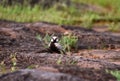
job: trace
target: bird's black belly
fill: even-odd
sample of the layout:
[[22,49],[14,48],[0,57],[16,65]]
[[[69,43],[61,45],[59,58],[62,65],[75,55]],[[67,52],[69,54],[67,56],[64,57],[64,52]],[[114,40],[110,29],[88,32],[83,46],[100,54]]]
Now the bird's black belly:
[[51,43],[50,45],[50,49],[53,54],[53,52],[60,53],[60,50],[56,47],[54,43]]

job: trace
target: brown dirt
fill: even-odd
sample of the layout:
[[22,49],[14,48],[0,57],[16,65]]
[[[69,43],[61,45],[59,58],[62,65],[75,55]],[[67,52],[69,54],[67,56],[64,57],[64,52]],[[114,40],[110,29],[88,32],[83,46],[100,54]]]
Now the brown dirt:
[[[15,56],[17,60],[17,69],[25,69],[31,67],[35,69],[42,70],[50,72],[59,73],[69,74],[72,76],[76,76],[83,79],[83,81],[116,81],[115,77],[105,72],[106,69],[111,70],[120,70],[120,35],[116,36],[110,33],[104,32],[103,33],[94,31],[95,30],[90,30],[79,27],[67,26],[61,26],[54,24],[44,22],[30,23],[19,23],[8,21],[0,21],[0,62],[4,61],[6,67],[10,69],[13,66],[11,60],[12,59],[11,55]],[[79,37],[77,44],[78,51],[74,52],[68,53],[65,55],[54,53],[49,53],[49,51],[45,51],[45,49],[42,42],[36,39],[36,35],[39,34],[43,36],[44,36],[46,32],[50,34],[54,34],[59,36],[60,37],[65,34],[67,33],[67,34],[71,33]]]

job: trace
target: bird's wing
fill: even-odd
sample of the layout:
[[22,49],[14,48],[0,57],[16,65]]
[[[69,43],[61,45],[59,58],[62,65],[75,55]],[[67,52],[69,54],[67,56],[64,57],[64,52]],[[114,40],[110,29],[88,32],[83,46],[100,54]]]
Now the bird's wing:
[[63,47],[58,43],[54,43],[56,47],[60,50],[63,50]]
[[59,49],[62,54],[66,54],[64,50],[63,51],[63,47],[58,43],[55,43],[55,46]]

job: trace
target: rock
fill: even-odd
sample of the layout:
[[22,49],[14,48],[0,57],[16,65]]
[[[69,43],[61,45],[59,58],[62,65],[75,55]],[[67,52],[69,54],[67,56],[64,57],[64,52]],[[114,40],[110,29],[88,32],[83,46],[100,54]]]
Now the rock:
[[0,28],[0,45],[4,46],[8,45],[7,46],[11,45],[15,43],[17,37],[17,33],[12,30],[13,29],[5,28]]
[[79,66],[83,68],[87,68],[100,69],[120,69],[120,65],[117,65],[104,60],[95,59],[91,58],[86,58],[84,57],[71,55],[71,56],[57,54],[43,53],[38,54],[30,53],[24,54],[26,53],[22,53],[17,55],[17,59],[20,64],[20,65],[24,65],[24,67],[27,67],[32,64],[39,65],[47,65],[45,64],[49,65],[53,65],[58,64],[58,61],[60,61],[60,64],[63,65],[75,65]]
[[66,30],[65,29],[58,25],[54,24],[52,24],[44,22],[39,22],[35,23],[26,25],[27,27],[33,30],[44,34],[48,33],[49,34],[57,34],[55,33],[59,34],[67,32],[71,32]]
[[85,67],[87,68],[83,68],[80,66],[76,66],[68,65],[64,65],[62,66],[54,66],[54,68],[58,69],[59,72],[64,73],[65,73],[77,76],[78,77],[82,77],[82,78],[86,80],[84,81],[116,81],[116,78],[113,76],[109,74],[105,71],[107,69],[103,70],[105,69],[97,70],[96,70],[92,68],[89,68]]
[[4,34],[5,35],[9,36],[14,39],[17,37],[17,33],[10,28],[6,28],[2,27],[4,28],[0,28],[0,33]]
[[68,75],[70,74],[58,73],[49,72],[38,70],[32,69],[34,70],[27,69],[23,69],[25,70],[21,70],[10,73],[5,74],[0,76],[0,81],[84,81],[84,80],[74,76]]
[[[104,33],[100,33],[93,30],[89,30],[81,27],[67,26],[62,26],[54,24],[40,22],[34,23],[20,23],[0,21],[0,64],[3,61],[6,67],[7,68],[11,68],[13,64],[11,56],[15,56],[16,60],[17,60],[16,65],[17,63],[16,68],[20,69],[24,69],[34,65],[36,69],[39,69],[37,66],[45,66],[45,67],[41,68],[40,67],[40,72],[33,71],[27,70],[27,72],[23,70],[18,71],[4,75],[2,75],[1,81],[3,81],[6,79],[4,78],[10,74],[9,78],[10,77],[13,77],[14,79],[15,75],[16,75],[18,79],[22,80],[21,75],[24,79],[25,78],[29,77],[28,73],[32,74],[30,76],[33,74],[41,73],[41,71],[42,71],[44,75],[43,69],[44,68],[44,70],[50,73],[52,72],[48,70],[52,70],[53,74],[57,73],[58,74],[53,77],[58,77],[58,76],[60,72],[60,76],[62,76],[61,73],[64,73],[66,77],[68,76],[66,74],[72,75],[72,77],[76,76],[77,77],[83,78],[87,81],[116,81],[115,78],[110,75],[106,74],[105,69],[112,70],[120,70],[120,66],[118,63],[119,59],[120,55],[119,56],[119,51],[110,51],[111,49],[114,50],[120,47],[120,36],[114,36],[110,34]],[[78,49],[77,53],[67,53],[67,55],[63,55],[55,53],[48,53],[43,49],[47,49],[43,46],[43,42],[36,39],[36,35],[39,34],[43,37],[45,35],[46,31],[50,33],[48,34],[54,33],[59,36],[59,34],[62,35],[67,35],[69,34],[68,30],[69,31],[76,36],[78,36],[79,40],[77,44],[78,45]],[[90,51],[91,47],[92,49],[96,49],[101,48],[102,51]],[[82,52],[81,47],[86,47],[84,49],[88,50],[88,52]],[[103,48],[104,46],[110,50],[104,52]],[[52,66],[53,68],[45,68],[46,66]],[[54,67],[53,67],[54,65],[61,65],[57,67]],[[1,45],[8,45],[4,47],[1,47]],[[112,62],[109,60],[115,60],[118,59],[117,61],[112,61]],[[23,77],[22,74],[23,74],[27,75]],[[112,48],[107,47],[110,45]],[[16,39],[13,42],[12,39]],[[66,81],[70,79],[66,78]],[[66,65],[64,66],[62,68],[62,65]],[[70,66],[65,66],[67,65],[72,65]],[[15,41],[16,42],[18,43],[16,45]],[[113,63],[113,62],[117,62],[117,63]],[[8,78],[6,78],[9,81]]]

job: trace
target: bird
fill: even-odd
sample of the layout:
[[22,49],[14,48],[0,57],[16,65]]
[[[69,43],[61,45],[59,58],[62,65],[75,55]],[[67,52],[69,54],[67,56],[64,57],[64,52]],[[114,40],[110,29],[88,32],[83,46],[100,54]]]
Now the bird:
[[48,46],[50,50],[51,53],[55,53],[53,52],[57,53],[61,53],[65,54],[65,53],[62,46],[59,44],[59,40],[57,36],[53,36],[52,35],[51,40]]

